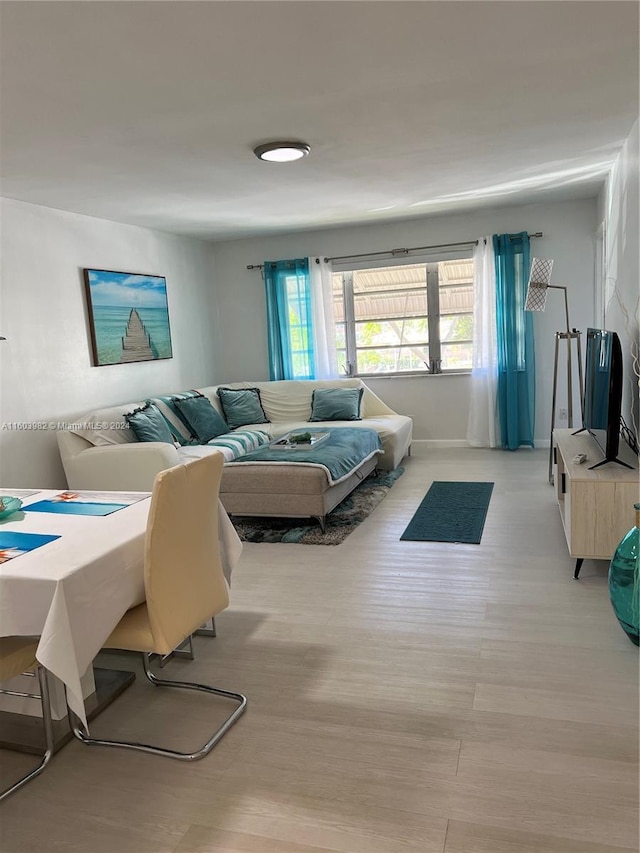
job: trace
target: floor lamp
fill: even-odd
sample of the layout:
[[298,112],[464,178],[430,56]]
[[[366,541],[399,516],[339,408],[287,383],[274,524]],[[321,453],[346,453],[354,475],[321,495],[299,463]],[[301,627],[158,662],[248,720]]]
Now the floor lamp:
[[545,311],[548,288],[564,291],[564,299],[566,330],[555,333],[554,371],[550,434],[549,468],[548,473],[549,482],[553,483],[553,432],[555,424],[559,354],[560,342],[566,341],[567,403],[568,426],[573,428],[573,342],[576,341],[578,376],[581,412],[583,416],[583,384],[581,350],[581,334],[577,329],[570,330],[567,291],[567,287],[550,284],[553,259],[539,259],[533,258],[527,292],[525,306],[526,311]]

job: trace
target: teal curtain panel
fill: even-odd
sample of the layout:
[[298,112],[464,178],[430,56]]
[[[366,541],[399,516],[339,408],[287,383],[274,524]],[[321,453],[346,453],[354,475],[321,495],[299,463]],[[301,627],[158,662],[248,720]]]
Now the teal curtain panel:
[[522,445],[534,447],[535,401],[535,356],[532,314],[524,310],[530,262],[529,238],[526,231],[515,234],[493,235],[496,283],[496,314],[498,357],[498,407],[501,435],[501,444],[504,449],[515,450]]
[[291,260],[267,261],[263,265],[266,293],[270,380],[291,379],[315,379],[314,362],[312,304],[308,258]]

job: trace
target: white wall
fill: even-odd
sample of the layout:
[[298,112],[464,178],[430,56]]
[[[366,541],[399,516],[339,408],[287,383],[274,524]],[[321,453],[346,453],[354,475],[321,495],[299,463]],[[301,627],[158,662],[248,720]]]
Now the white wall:
[[[216,245],[8,200],[1,200],[2,258],[0,304],[0,333],[8,338],[0,343],[0,422],[69,421],[95,408],[143,398],[156,393],[239,379],[268,378],[264,290],[260,272],[246,270],[246,264],[311,254],[332,255],[473,239],[490,233],[542,230],[545,237],[532,243],[534,255],[555,258],[554,280],[569,286],[572,325],[582,329],[594,322],[593,238],[597,219],[596,200],[502,208],[386,225],[380,224],[221,243]],[[174,356],[166,361],[99,367],[92,367],[82,272],[83,266],[166,275]],[[469,376],[378,378],[369,383],[390,406],[415,418],[416,439],[463,440],[467,430]],[[29,432],[0,430],[0,484],[11,486],[65,486],[54,436],[49,430]],[[538,357],[537,438],[548,440],[554,332],[562,327],[561,295],[551,293],[546,313],[534,315]],[[633,260],[623,252],[623,266],[627,270]]]
[[[210,384],[213,378],[216,324],[212,301],[213,253],[211,245],[203,242],[14,201],[1,200],[2,252],[0,307],[0,333],[8,339],[0,342],[0,422],[72,421],[85,412],[103,406],[142,399],[150,395]],[[82,268],[87,267],[156,274],[166,276],[173,350],[172,360],[97,367],[92,366]],[[0,430],[0,482],[4,486],[64,487],[54,431],[22,431]]]
[[622,343],[624,382],[623,415],[629,427],[635,426],[636,435],[640,441],[639,427],[640,422],[638,395],[638,364],[633,365],[632,353],[638,356],[640,338],[639,325],[640,275],[639,158],[640,141],[639,124],[637,121],[615,164],[602,197],[601,215],[606,224],[606,267],[603,298],[606,328],[618,332]]
[[[259,271],[248,271],[245,266],[269,260],[317,255],[334,256],[389,249],[469,240],[495,233],[542,230],[544,237],[532,241],[532,256],[555,259],[553,282],[568,286],[571,325],[583,331],[594,321],[594,237],[597,219],[597,203],[595,198],[580,201],[504,207],[388,224],[377,224],[219,243],[215,245],[215,280],[216,300],[225,324],[220,331],[218,357],[215,368],[217,381],[268,378],[264,285]],[[469,376],[421,376],[367,380],[371,386],[389,405],[415,419],[415,438],[433,440],[465,439],[468,412]],[[537,353],[537,397],[536,438],[544,442],[549,440],[553,366],[554,332],[564,328],[564,312],[561,291],[549,293],[546,313],[534,315]],[[575,406],[574,423],[580,425],[579,407]],[[561,354],[562,365],[567,361],[563,350]]]

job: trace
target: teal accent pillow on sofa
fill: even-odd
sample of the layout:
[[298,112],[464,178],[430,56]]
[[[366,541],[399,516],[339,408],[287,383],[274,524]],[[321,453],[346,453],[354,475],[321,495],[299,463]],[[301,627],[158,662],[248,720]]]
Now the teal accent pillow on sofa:
[[189,425],[178,409],[175,404],[177,400],[189,399],[203,396],[199,391],[191,390],[179,394],[163,395],[149,399],[145,402],[155,405],[159,410],[165,419],[172,433],[177,441],[182,445],[194,444],[195,440]]
[[187,425],[200,444],[205,444],[217,437],[229,432],[229,427],[225,420],[216,410],[205,396],[180,399],[174,397],[173,405]]
[[131,428],[139,441],[144,442],[149,442],[154,441],[174,444],[174,438],[166,421],[159,409],[154,404],[146,404],[145,406],[130,413],[125,415],[124,418]]
[[230,429],[234,429],[241,426],[263,423],[269,423],[261,403],[259,388],[238,389],[218,388],[217,392],[225,417]]
[[314,390],[312,396],[310,421],[350,421],[361,420],[360,410],[362,397],[364,389],[360,388],[327,388]]

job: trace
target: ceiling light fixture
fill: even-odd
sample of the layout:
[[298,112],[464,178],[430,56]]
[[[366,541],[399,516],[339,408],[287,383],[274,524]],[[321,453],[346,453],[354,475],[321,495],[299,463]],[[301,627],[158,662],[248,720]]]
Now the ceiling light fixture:
[[258,146],[254,149],[254,153],[258,159],[274,162],[287,162],[300,159],[308,155],[310,151],[310,146],[304,142],[276,141],[263,144]]

